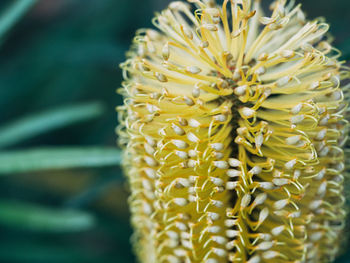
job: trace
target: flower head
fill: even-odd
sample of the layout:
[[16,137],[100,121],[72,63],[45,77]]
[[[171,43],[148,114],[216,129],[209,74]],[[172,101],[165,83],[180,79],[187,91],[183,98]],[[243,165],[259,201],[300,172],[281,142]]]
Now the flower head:
[[126,103],[120,108],[121,124],[119,128],[120,141],[125,147],[124,167],[131,186],[130,204],[135,232],[135,246],[142,262],[246,262],[251,263],[268,262],[324,262],[333,260],[338,250],[345,214],[344,210],[343,183],[344,156],[342,148],[347,136],[344,114],[346,110],[342,82],[348,75],[348,71],[338,59],[340,54],[329,42],[326,36],[328,25],[321,20],[307,21],[299,5],[294,6],[293,1],[279,0],[271,4],[272,15],[265,16],[258,0],[224,0],[221,6],[210,0],[174,1],[153,20],[159,31],[148,29],[138,31],[127,60],[123,65],[125,80],[122,91]]

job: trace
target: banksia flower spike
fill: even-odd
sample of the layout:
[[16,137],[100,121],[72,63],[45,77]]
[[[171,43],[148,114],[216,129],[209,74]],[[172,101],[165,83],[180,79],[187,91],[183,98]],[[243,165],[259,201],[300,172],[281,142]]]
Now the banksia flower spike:
[[347,136],[347,123],[344,116],[347,109],[343,93],[348,89],[343,84],[348,75],[348,69],[338,59],[340,54],[330,43],[326,35],[329,26],[320,19],[307,21],[299,5],[294,6],[294,1],[278,0],[271,5],[271,15],[265,15],[258,0],[224,0],[220,6],[211,0],[174,1],[153,20],[158,30],[145,29],[138,32],[126,62],[122,64],[125,80],[121,92],[125,98],[124,106],[119,107],[121,125],[118,130],[120,142],[124,147],[124,166],[131,188],[130,206],[135,229],[134,246],[141,262],[167,262],[171,263],[190,262],[246,262],[250,263],[269,262],[331,262],[337,255],[345,220],[343,186],[344,154],[343,149]]

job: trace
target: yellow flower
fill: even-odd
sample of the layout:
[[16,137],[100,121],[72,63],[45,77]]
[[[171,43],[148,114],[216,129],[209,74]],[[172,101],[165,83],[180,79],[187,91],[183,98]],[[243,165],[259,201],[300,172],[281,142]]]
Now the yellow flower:
[[218,5],[212,0],[173,1],[167,9],[158,14],[153,22],[159,31],[148,29],[138,31],[127,61],[122,65],[125,80],[121,92],[125,98],[125,106],[119,107],[121,124],[118,130],[120,142],[125,147],[124,166],[131,188],[130,204],[133,224],[135,228],[134,245],[141,262],[167,262],[171,263],[192,262],[246,262],[250,263],[269,262],[330,262],[337,255],[345,218],[343,188],[344,153],[342,148],[347,138],[347,123],[344,117],[347,107],[342,93],[349,88],[341,84],[348,76],[348,69],[339,60],[339,51],[332,47],[325,35],[329,26],[320,19],[307,21],[299,5],[294,6],[293,1],[279,0],[271,4],[272,16],[265,16],[258,0],[224,0],[222,5]]

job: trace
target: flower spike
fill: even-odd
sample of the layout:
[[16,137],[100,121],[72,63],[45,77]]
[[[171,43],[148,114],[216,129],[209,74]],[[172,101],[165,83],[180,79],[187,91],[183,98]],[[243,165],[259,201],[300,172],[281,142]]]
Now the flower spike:
[[338,253],[345,221],[344,196],[344,151],[348,134],[348,116],[349,85],[344,86],[344,81],[349,78],[349,71],[339,59],[339,52],[331,46],[326,35],[329,25],[320,20],[307,21],[300,5],[294,5],[294,1],[278,0],[271,5],[271,14],[264,14],[258,0],[226,0],[220,5],[213,0],[174,1],[152,21],[159,31],[148,29],[138,31],[126,62],[122,64],[125,79],[121,93],[125,98],[124,106],[118,107],[121,120],[118,130],[119,140],[124,149],[124,168],[131,188],[130,205],[135,232],[133,242],[140,261],[145,263],[164,262],[174,263],[204,262],[208,263],[239,262],[257,263],[270,261],[278,263],[317,262],[331,262]]

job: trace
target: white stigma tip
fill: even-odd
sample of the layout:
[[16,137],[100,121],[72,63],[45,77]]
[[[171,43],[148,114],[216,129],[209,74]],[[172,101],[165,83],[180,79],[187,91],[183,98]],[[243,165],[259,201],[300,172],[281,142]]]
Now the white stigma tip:
[[303,115],[297,115],[292,117],[291,118],[291,123],[294,124],[298,124],[302,122],[304,120],[305,116]]
[[294,51],[290,50],[285,50],[281,52],[281,56],[284,58],[289,59],[293,57],[294,57],[295,53]]
[[220,214],[212,212],[208,212],[207,214],[210,219],[214,221],[219,220],[221,218],[220,215]]
[[214,120],[219,122],[223,122],[227,121],[227,115],[221,114],[219,115],[214,116]]
[[232,178],[239,177],[242,175],[242,172],[237,170],[231,169],[230,168],[227,172],[227,175]]
[[209,145],[211,146],[210,147],[215,150],[218,151],[222,151],[224,148],[224,144],[220,143],[213,143]]
[[185,141],[179,140],[172,140],[172,142],[177,148],[181,149],[185,149],[189,146]]
[[248,172],[253,175],[257,175],[261,173],[262,172],[262,168],[259,166],[255,166]]
[[298,114],[298,112],[299,114],[301,110],[303,105],[301,104],[303,103],[300,103],[298,104],[291,109],[291,113],[294,115]]
[[285,164],[285,168],[289,170],[292,169],[294,169],[292,168],[296,165],[297,161],[296,159],[293,159],[291,160],[286,163]]
[[190,66],[186,68],[186,71],[192,74],[198,74],[202,71],[201,70],[199,67],[195,66]]
[[190,131],[187,135],[187,137],[189,140],[190,141],[196,143],[198,143],[200,140],[196,135],[191,132]]
[[226,232],[226,236],[229,238],[234,238],[238,236],[239,235],[239,231],[235,230],[227,230]]
[[246,93],[247,87],[247,85],[242,85],[244,86],[238,86],[238,87],[234,89],[234,94],[238,96],[242,96]]
[[222,186],[224,185],[224,181],[221,179],[216,177],[212,177],[211,176],[210,181],[217,186]]
[[325,139],[327,133],[327,129],[324,129],[320,131],[315,138],[316,140],[323,141],[321,140]]
[[214,24],[203,24],[202,27],[210,31],[218,31],[218,27]]
[[188,121],[188,125],[191,127],[196,128],[200,126],[200,124],[197,120],[193,119],[191,119]]
[[226,185],[226,189],[231,190],[235,189],[238,185],[238,182],[227,182]]
[[213,163],[215,167],[216,167],[220,169],[228,169],[229,167],[228,163],[225,161],[214,161]]
[[271,182],[259,182],[259,187],[264,189],[267,190],[271,190],[275,187],[274,186]]
[[172,124],[172,127],[174,131],[176,134],[181,136],[185,134],[185,131],[180,127],[174,124]]
[[175,151],[176,155],[182,159],[188,159],[189,157],[187,153],[183,151]]
[[186,206],[188,204],[188,200],[184,198],[174,198],[173,201],[174,203],[180,206]]
[[183,101],[184,101],[186,105],[191,106],[193,106],[195,104],[193,100],[190,98],[186,96],[183,97]]
[[245,194],[242,199],[241,202],[241,207],[244,208],[248,206],[251,201],[251,195],[249,194]]
[[243,116],[241,117],[250,118],[254,117],[255,113],[256,113],[255,110],[252,109],[247,107],[243,107],[241,111],[241,112]]
[[297,135],[289,137],[286,139],[286,144],[290,145],[294,145],[298,143],[300,141],[301,137],[300,135]]
[[169,80],[167,78],[164,74],[157,72],[156,71],[155,75],[157,79],[161,82],[166,82]]
[[254,256],[247,261],[247,263],[260,263],[261,261],[261,257],[259,255],[255,255],[257,256]]
[[267,198],[267,194],[265,193],[261,193],[257,195],[254,201],[254,202],[256,205],[260,205],[264,203],[265,202]]
[[320,82],[318,81],[311,83],[309,88],[310,90],[314,90],[320,87]]
[[286,229],[285,225],[280,225],[282,226],[278,226],[272,229],[271,232],[274,236],[278,236],[279,235]]
[[256,246],[256,249],[259,250],[267,250],[273,247],[273,242],[264,241],[266,242],[262,242]]
[[279,256],[279,253],[275,251],[266,251],[268,252],[264,252],[262,256],[263,256],[264,259],[271,259],[275,258]]
[[275,178],[272,180],[275,185],[277,186],[281,186],[289,184],[289,180],[285,178]]
[[158,165],[157,161],[151,157],[147,156],[145,156],[144,159],[147,164],[148,165],[152,167],[154,167]]
[[312,201],[309,205],[309,207],[311,210],[315,210],[317,209],[322,205],[323,201],[321,200],[316,200]]
[[208,232],[211,233],[217,234],[218,233],[221,231],[221,227],[219,226],[214,226],[216,225],[208,227]]
[[238,159],[233,158],[229,158],[228,162],[231,167],[238,167],[242,164],[241,163]]
[[289,200],[287,199],[281,199],[283,200],[279,200],[274,203],[273,206],[276,210],[280,210],[284,208],[287,204],[288,206]]
[[291,81],[291,77],[287,76],[280,78],[276,83],[277,87],[282,87],[289,83]]
[[266,72],[266,68],[262,66],[263,67],[259,67],[255,72],[256,74],[261,75],[265,74]]

